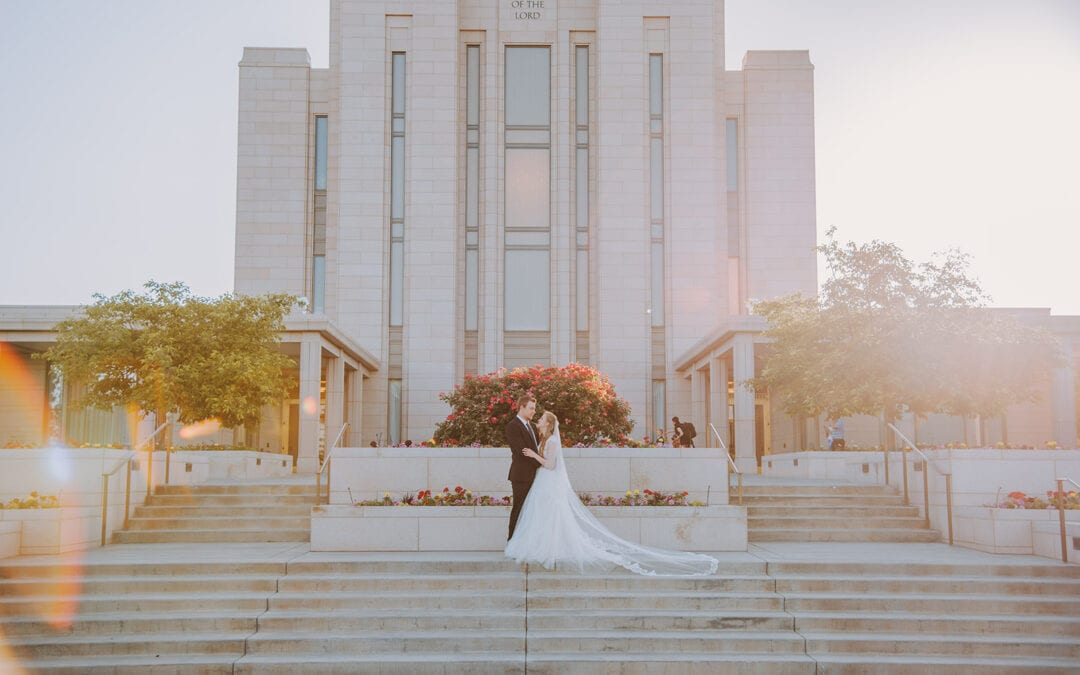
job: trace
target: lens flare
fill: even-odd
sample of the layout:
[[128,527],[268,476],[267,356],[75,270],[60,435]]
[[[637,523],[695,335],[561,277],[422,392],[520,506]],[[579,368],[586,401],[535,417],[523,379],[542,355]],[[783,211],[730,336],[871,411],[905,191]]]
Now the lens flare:
[[179,434],[181,438],[186,440],[214,434],[220,429],[221,425],[219,420],[215,418],[209,418],[190,425],[187,425],[180,429]]
[[304,414],[308,416],[315,416],[318,412],[318,401],[313,397],[308,396],[304,399],[301,405],[301,409]]

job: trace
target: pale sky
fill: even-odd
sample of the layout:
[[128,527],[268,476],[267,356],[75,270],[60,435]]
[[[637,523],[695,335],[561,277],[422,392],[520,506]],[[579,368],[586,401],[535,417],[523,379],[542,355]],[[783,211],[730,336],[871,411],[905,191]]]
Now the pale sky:
[[[1080,0],[727,0],[727,68],[738,69],[746,49],[809,49],[815,68],[818,230],[836,225],[841,240],[883,239],[898,243],[911,258],[925,261],[933,251],[956,247],[973,255],[972,271],[997,306],[1050,307],[1056,315],[1080,313]],[[233,274],[238,64],[244,46],[307,47],[315,68],[328,64],[328,2],[319,0],[0,0],[0,304],[82,304],[96,291],[109,295],[151,279],[186,282],[197,294],[216,295],[231,290]]]

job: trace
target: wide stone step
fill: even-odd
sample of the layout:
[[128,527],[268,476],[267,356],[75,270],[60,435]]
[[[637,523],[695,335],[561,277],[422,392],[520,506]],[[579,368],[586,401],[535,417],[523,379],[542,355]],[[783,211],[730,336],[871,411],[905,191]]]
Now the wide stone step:
[[[289,575],[306,576],[326,575],[331,576],[371,574],[476,574],[521,573],[523,566],[501,557],[454,557],[451,552],[446,558],[419,559],[405,554],[386,554],[385,557],[373,555],[362,560],[304,560],[288,563]],[[763,563],[760,569],[764,569]]]
[[119,613],[133,613],[137,612],[186,614],[198,612],[265,611],[268,605],[267,593],[161,594],[77,595],[49,595],[0,599],[0,616],[31,617],[58,617],[69,611],[74,617],[77,610],[79,614]]
[[[204,575],[270,575],[283,576],[287,572],[286,563],[268,561],[250,562],[196,562],[114,563],[81,563],[76,567],[78,578],[111,577],[144,577]],[[62,564],[49,561],[38,561],[31,557],[26,557],[0,565],[0,579],[44,579],[68,582],[72,580],[73,567],[68,564]]]
[[426,608],[406,609],[364,610],[360,609],[326,611],[322,609],[303,611],[271,611],[258,618],[258,629],[262,632],[324,635],[335,633],[351,633],[367,631],[396,631],[401,632],[459,630],[475,630],[490,631],[511,629],[525,630],[525,613],[523,608],[516,610],[479,610],[464,612],[430,612]]
[[243,654],[245,640],[251,633],[244,631],[227,632],[128,634],[101,636],[75,635],[71,636],[21,637],[5,640],[15,654],[31,659],[58,657],[107,655],[120,654],[232,654],[239,656]]
[[627,575],[607,576],[561,576],[529,575],[528,589],[531,594],[541,591],[572,594],[584,591],[596,593],[607,591],[616,591],[646,594],[658,591],[670,593],[680,591],[687,593],[710,592],[770,592],[774,590],[774,580],[764,575],[756,576],[722,576],[688,578],[670,577],[657,577],[653,578]]
[[900,612],[977,614],[982,616],[1009,615],[1053,615],[1074,616],[1080,612],[1080,597],[1050,598],[1039,596],[1020,596],[945,594],[832,594],[816,593],[812,594],[789,594],[784,596],[784,609],[794,613],[819,612]]
[[775,518],[798,517],[846,518],[853,517],[892,517],[909,518],[920,517],[918,506],[868,506],[860,504],[843,506],[828,506],[814,505],[792,506],[778,503],[774,504],[759,504],[747,504],[748,518],[775,517]]
[[[850,653],[927,655],[932,654],[973,656],[978,657],[1003,656],[1028,656],[1044,658],[1080,659],[1080,643],[1070,637],[1043,636],[965,635],[961,636],[896,633],[863,633],[846,634],[832,633],[811,633],[803,634],[806,640],[806,652],[812,655],[831,652]],[[533,639],[530,635],[530,649]]]
[[264,507],[270,511],[281,505],[305,505],[309,507],[315,504],[314,496],[296,495],[251,495],[229,494],[171,494],[153,496],[149,502],[149,506],[203,506]]
[[530,607],[528,614],[529,631],[603,630],[610,631],[769,631],[776,632],[793,630],[794,622],[790,614],[783,612],[737,612],[733,611],[719,612],[709,611],[705,612],[682,610],[636,610],[631,613],[621,610],[576,610],[572,611],[535,609]]
[[971,577],[1004,577],[1080,579],[1080,566],[1053,563],[1039,564],[1015,563],[1005,558],[1001,564],[934,563],[918,562],[889,562],[885,561],[872,563],[835,561],[777,561],[769,563],[769,574],[775,577],[808,576],[846,578],[865,575],[917,577],[940,576]]
[[579,592],[572,594],[552,592],[534,592],[530,589],[528,596],[529,609],[594,610],[598,609],[635,611],[648,609],[725,612],[730,611],[778,611],[783,609],[783,597],[770,593],[697,593],[690,595],[684,592],[654,593]]
[[305,495],[314,499],[316,487],[313,478],[310,484],[294,483],[243,483],[157,486],[154,491],[154,496],[165,495],[217,495],[266,496]]
[[899,489],[877,485],[837,484],[833,485],[824,484],[818,485],[791,484],[793,485],[771,484],[756,485],[744,483],[743,490],[744,496],[756,497],[761,496],[785,495],[797,497],[808,496],[883,496],[899,496]]
[[820,515],[780,517],[770,515],[748,517],[748,528],[757,530],[768,529],[796,529],[800,528],[833,529],[855,528],[860,529],[926,529],[925,519],[918,517],[881,517],[837,516],[829,517]]
[[350,633],[301,636],[291,632],[275,633],[261,631],[247,639],[247,654],[266,654],[270,653],[292,655],[308,653],[334,654],[338,655],[425,652],[444,652],[481,654],[488,650],[499,652],[517,651],[525,653],[525,633],[523,624],[519,630],[478,630],[474,631],[450,630],[428,633],[420,631],[359,631]]
[[261,516],[284,517],[310,517],[311,509],[314,504],[277,504],[271,507],[262,506],[137,506],[133,511],[133,518],[193,518],[216,517],[257,517]]
[[537,565],[529,565],[528,570],[530,582],[551,583],[567,582],[572,583],[583,580],[612,580],[619,579],[630,580],[636,588],[647,587],[651,584],[661,584],[691,582],[723,577],[757,577],[766,575],[767,565],[762,561],[724,561],[720,566],[717,576],[688,578],[682,577],[643,576],[618,568],[606,574],[599,575],[595,574],[583,575],[571,571],[547,570]]
[[758,527],[748,529],[748,539],[752,542],[786,541],[791,542],[905,542],[912,543],[919,542],[928,543],[941,541],[941,534],[934,530],[872,528],[858,529],[791,529]]
[[192,612],[174,613],[120,612],[93,614],[81,613],[75,616],[70,624],[57,626],[54,621],[38,617],[28,618],[24,617],[0,619],[0,630],[4,636],[87,635],[104,635],[162,633],[246,632],[250,634],[257,630],[257,620],[262,610],[244,612]]
[[231,653],[213,654],[195,654],[191,653],[173,654],[155,654],[88,656],[84,655],[70,658],[48,658],[29,660],[21,660],[19,665],[31,673],[76,673],[80,675],[126,675],[195,673],[202,675],[231,675],[237,656]]
[[[274,593],[277,589],[277,577],[251,577],[235,575],[224,576],[182,575],[159,577],[94,577],[69,579],[66,583],[85,595],[132,593],[180,593],[224,591],[255,592]],[[45,595],[58,589],[54,580],[18,579],[0,584],[0,596],[16,596]]]
[[819,672],[813,659],[803,654],[694,652],[689,650],[677,653],[652,653],[640,651],[617,652],[605,652],[594,654],[549,652],[540,654],[529,653],[528,672],[546,675],[558,675],[569,673],[576,675],[606,675],[612,673],[703,675],[727,674],[738,675],[814,675]]
[[805,577],[781,577],[775,579],[775,590],[780,593],[857,593],[861,592],[872,593],[922,594],[933,593],[1024,595],[1039,595],[1080,597],[1080,580],[967,577],[948,576],[938,577],[901,577],[863,576],[856,578],[844,578],[833,576],[809,576]]
[[310,529],[310,515],[295,517],[279,517],[278,514],[265,513],[262,517],[234,517],[228,516],[218,517],[178,518],[155,518],[137,517],[129,520],[129,530],[295,530]]
[[437,575],[422,575],[400,574],[352,576],[316,576],[288,575],[280,580],[279,589],[284,592],[322,594],[344,592],[426,590],[433,593],[448,590],[459,590],[474,589],[479,592],[494,591],[525,591],[525,576],[518,574],[503,573],[477,575],[465,574]]
[[951,634],[955,635],[980,634],[1049,635],[1080,638],[1080,618],[1056,615],[1010,616],[989,617],[980,615],[954,614],[904,614],[897,612],[877,613],[854,612],[842,614],[823,612],[819,613],[795,613],[794,618],[795,629],[799,632],[819,633],[830,632],[855,633],[859,632]]
[[246,530],[239,529],[231,530],[131,530],[114,532],[114,542],[119,544],[138,543],[216,543],[299,542],[310,541],[310,529],[264,530],[260,529]]
[[1034,657],[1022,657],[1014,658],[999,656],[991,658],[968,655],[960,656],[934,655],[879,655],[832,653],[819,653],[812,655],[819,669],[815,672],[842,675],[859,675],[883,673],[890,675],[924,675],[928,673],[947,675],[969,675],[973,673],[996,675],[1012,675],[1019,672],[1036,674],[1075,675],[1080,669],[1080,661],[1069,659],[1058,659]]
[[490,650],[479,653],[447,652],[417,652],[337,655],[321,653],[282,654],[276,653],[247,654],[236,662],[233,673],[237,675],[294,675],[298,673],[317,675],[354,675],[358,673],[377,673],[381,675],[448,675],[454,673],[464,673],[484,675],[505,675],[525,673],[525,653],[521,651],[496,652]]
[[603,631],[599,630],[557,631],[534,630],[530,625],[528,641],[530,655],[543,653],[548,651],[590,653],[639,651],[657,654],[689,651],[698,652],[771,654],[804,654],[804,643],[802,637],[790,632],[774,631],[750,632],[737,630],[733,631],[706,630],[696,631]]
[[425,609],[430,611],[501,610],[525,608],[525,594],[521,592],[504,593],[500,592],[489,593],[469,590],[465,591],[445,591],[435,594],[426,591],[406,592],[375,592],[353,593],[344,592],[325,595],[315,595],[308,593],[280,592],[268,598],[269,608],[273,611],[315,610],[330,611],[362,609],[366,610],[399,609]]
[[[873,495],[855,495],[833,494],[807,495],[793,495],[781,492],[749,496],[744,493],[743,498],[743,505],[749,507],[754,506],[767,505],[810,506],[841,507],[858,505],[879,506],[903,506],[902,496],[896,495],[881,494]],[[733,491],[728,498],[734,503],[738,499]]]

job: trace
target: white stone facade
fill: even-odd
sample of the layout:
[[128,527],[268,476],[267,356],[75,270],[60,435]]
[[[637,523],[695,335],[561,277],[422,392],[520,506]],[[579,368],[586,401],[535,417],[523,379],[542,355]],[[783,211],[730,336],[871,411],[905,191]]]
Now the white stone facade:
[[[468,375],[521,364],[583,362],[600,368],[632,406],[636,435],[650,435],[656,421],[678,415],[694,419],[690,378],[676,370],[677,361],[706,335],[745,311],[746,300],[816,290],[813,100],[813,69],[806,51],[748,52],[741,71],[725,69],[723,2],[703,0],[655,3],[599,0],[461,0],[457,2],[333,0],[331,6],[329,70],[310,69],[305,49],[246,49],[240,65],[236,290],[243,293],[285,291],[319,300],[314,308],[382,365],[363,382],[363,441],[396,438],[390,381],[400,381],[400,439],[425,440],[449,410],[438,397]],[[527,235],[546,258],[546,315],[526,330],[515,330],[506,311],[535,301],[507,297],[507,280],[521,270],[506,269],[509,249],[518,241],[508,191],[519,177],[508,158],[512,145],[527,137],[548,159],[535,178],[547,187],[548,223]],[[520,46],[548,48],[548,108],[541,126],[518,129],[507,105],[508,50]],[[315,225],[316,117],[327,116],[325,235]],[[404,56],[403,125],[395,121],[394,53]],[[403,170],[394,177],[393,136],[404,137]],[[400,326],[391,318],[395,278],[401,278]],[[664,410],[653,410],[655,383],[662,382]],[[475,112],[470,114],[470,79],[478,75]],[[475,293],[475,318],[467,319],[468,293]],[[475,270],[466,265],[466,248],[475,249]],[[480,65],[469,75],[470,46]],[[469,145],[477,149],[475,168],[467,161]],[[403,191],[402,213],[395,206],[395,190]],[[661,164],[650,161],[655,148],[662,148]],[[587,261],[587,272],[577,265],[578,251]]]

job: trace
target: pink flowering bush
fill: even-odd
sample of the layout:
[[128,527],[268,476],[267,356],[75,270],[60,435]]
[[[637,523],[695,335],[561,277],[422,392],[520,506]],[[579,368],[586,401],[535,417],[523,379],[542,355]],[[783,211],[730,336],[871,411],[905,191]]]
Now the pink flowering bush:
[[[407,494],[398,499],[391,497],[390,492],[386,492],[382,499],[366,500],[354,503],[358,506],[509,506],[513,503],[511,497],[478,496],[461,486],[457,486],[452,490],[445,486],[441,492],[434,492],[427,490]],[[687,502],[688,492],[664,493],[648,489],[627,491],[623,497],[596,495],[578,495],[585,506],[702,506],[701,502]]]
[[1073,491],[1066,492],[1048,491],[1045,498],[1029,496],[1019,491],[1009,492],[1005,500],[992,506],[996,508],[1013,509],[1033,509],[1040,510],[1051,509],[1080,510],[1080,493]]
[[578,364],[570,364],[563,367],[534,366],[530,368],[503,369],[481,376],[469,377],[452,392],[439,395],[453,409],[445,420],[437,425],[432,440],[435,446],[461,447],[476,444],[489,447],[505,446],[505,426],[517,412],[517,400],[528,392],[537,399],[538,413],[549,410],[559,416],[562,441],[565,447],[614,445],[625,446],[632,444],[627,437],[633,429],[629,404],[618,396],[609,380],[594,368]]

